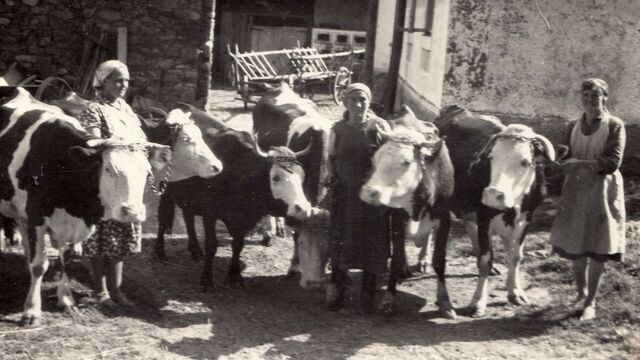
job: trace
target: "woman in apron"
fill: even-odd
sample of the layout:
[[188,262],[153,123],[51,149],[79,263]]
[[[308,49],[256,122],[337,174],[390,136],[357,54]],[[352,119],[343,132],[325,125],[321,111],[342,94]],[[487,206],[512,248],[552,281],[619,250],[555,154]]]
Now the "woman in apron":
[[554,222],[550,238],[554,251],[562,257],[572,260],[578,294],[577,301],[584,301],[581,320],[590,320],[596,316],[596,297],[605,264],[608,260],[621,261],[625,250],[625,211],[623,181],[619,168],[621,164],[626,138],[623,121],[609,113],[606,106],[608,93],[608,86],[604,80],[592,78],[583,81],[581,88],[581,101],[584,112],[581,117],[569,123],[564,135],[564,142],[570,149],[570,158],[561,165],[565,178],[557,215]]

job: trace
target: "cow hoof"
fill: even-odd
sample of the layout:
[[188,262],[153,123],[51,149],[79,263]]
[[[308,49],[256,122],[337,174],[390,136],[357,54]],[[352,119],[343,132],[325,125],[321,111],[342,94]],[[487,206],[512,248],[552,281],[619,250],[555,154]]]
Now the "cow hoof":
[[509,294],[508,297],[508,301],[513,304],[519,306],[524,305],[528,303],[528,301],[525,295],[516,293],[514,294]]
[[470,310],[470,316],[473,318],[482,318],[486,316],[486,310],[485,308],[481,308],[475,307]]
[[228,287],[236,289],[239,288],[244,288],[243,278],[239,275],[230,275],[224,280],[223,284]]
[[41,325],[41,321],[40,317],[37,317],[33,315],[23,315],[19,323],[20,326],[25,327],[37,327]]
[[271,236],[264,235],[262,240],[260,244],[266,247],[270,247],[271,245],[271,240],[272,240]]
[[440,311],[441,316],[447,319],[455,319],[457,318],[457,314],[455,310],[451,308],[442,308],[438,310]]
[[489,272],[489,275],[492,276],[497,276],[501,275],[501,272],[498,267],[494,266],[492,266]]

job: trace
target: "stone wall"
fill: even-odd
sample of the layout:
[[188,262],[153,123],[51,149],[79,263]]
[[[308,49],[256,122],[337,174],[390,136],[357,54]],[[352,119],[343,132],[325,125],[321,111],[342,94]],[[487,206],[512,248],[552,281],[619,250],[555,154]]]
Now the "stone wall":
[[[0,73],[14,62],[20,62],[39,71],[41,76],[60,75],[73,83],[80,76],[79,71],[85,39],[81,33],[83,24],[91,21],[106,32],[115,34],[117,27],[126,27],[128,32],[128,63],[131,74],[131,91],[144,91],[146,96],[156,100],[169,107],[178,101],[195,102],[198,48],[201,36],[199,28],[201,1],[182,0],[0,0]],[[115,48],[110,48],[111,58],[115,58]]]

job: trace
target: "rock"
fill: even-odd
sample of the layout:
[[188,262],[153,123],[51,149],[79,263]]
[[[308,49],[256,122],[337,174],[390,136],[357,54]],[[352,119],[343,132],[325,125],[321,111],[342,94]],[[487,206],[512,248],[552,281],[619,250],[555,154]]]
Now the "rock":
[[105,20],[112,21],[120,20],[122,17],[120,13],[115,11],[109,10],[101,10],[97,12],[97,16]]
[[163,70],[167,70],[171,68],[173,64],[173,60],[169,59],[164,59],[159,61],[157,61],[159,62],[155,65],[159,68]]
[[11,21],[8,19],[4,18],[0,18],[0,26],[4,25],[8,25]]
[[173,12],[176,17],[181,19],[186,20],[196,21],[200,19],[200,14],[196,12],[187,10],[176,10]]
[[65,10],[57,11],[55,11],[51,13],[52,16],[65,20],[70,20],[74,18],[74,15],[72,11],[67,8],[63,9]]
[[36,63],[37,61],[37,59],[35,55],[21,54],[14,57],[15,61],[20,62]]
[[32,6],[36,6],[38,4],[39,0],[22,0],[22,3],[25,5]]

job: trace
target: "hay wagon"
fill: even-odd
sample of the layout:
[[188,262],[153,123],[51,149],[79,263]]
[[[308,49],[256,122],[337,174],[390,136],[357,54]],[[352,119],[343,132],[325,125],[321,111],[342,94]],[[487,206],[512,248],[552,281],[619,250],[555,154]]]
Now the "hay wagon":
[[248,103],[256,103],[255,96],[261,96],[270,85],[276,85],[282,81],[287,81],[303,97],[312,98],[315,85],[325,84],[337,105],[342,101],[342,94],[352,80],[353,70],[364,50],[355,50],[337,53],[321,54],[314,48],[298,48],[256,52],[252,51],[241,53],[236,44],[234,52],[228,45],[228,52],[232,60],[230,80],[237,89],[247,110]]

